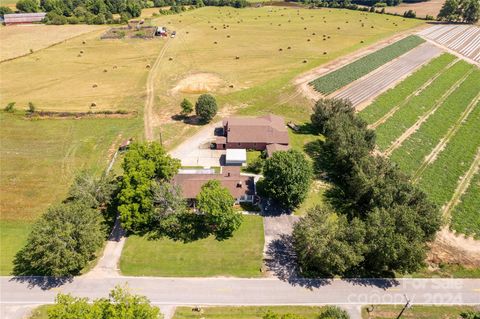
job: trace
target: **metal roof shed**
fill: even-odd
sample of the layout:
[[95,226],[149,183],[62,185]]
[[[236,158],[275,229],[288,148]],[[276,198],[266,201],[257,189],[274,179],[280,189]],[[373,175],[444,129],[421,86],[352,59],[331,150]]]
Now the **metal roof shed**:
[[226,164],[229,165],[243,165],[247,160],[246,149],[227,149],[226,152]]

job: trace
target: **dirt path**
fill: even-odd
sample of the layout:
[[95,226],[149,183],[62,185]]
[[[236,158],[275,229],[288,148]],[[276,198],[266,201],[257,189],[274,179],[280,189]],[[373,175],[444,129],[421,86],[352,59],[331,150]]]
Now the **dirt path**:
[[146,86],[146,97],[144,111],[144,121],[145,139],[148,141],[152,141],[154,138],[153,134],[154,128],[158,125],[158,121],[157,117],[154,112],[155,88],[155,81],[158,69],[168,47],[169,42],[169,38],[167,38],[165,43],[159,54],[156,59],[148,74]]
[[465,80],[474,70],[467,72],[467,73],[453,85],[437,100],[432,108],[428,112],[423,115],[409,128],[396,140],[384,151],[384,155],[388,156],[395,150],[401,146],[406,139],[407,139],[418,130],[423,123],[427,121],[430,116],[435,113],[436,110],[442,106],[445,101]]
[[415,182],[423,173],[428,166],[429,165],[434,162],[439,153],[443,150],[447,143],[450,141],[451,137],[455,135],[462,124],[469,115],[474,108],[477,102],[480,98],[480,94],[476,96],[462,113],[461,115],[454,125],[448,130],[446,134],[427,157],[426,157],[424,161],[421,165],[414,173],[412,179]]
[[402,39],[425,28],[425,26],[421,26],[396,34],[386,39],[384,39],[371,45],[351,53],[329,62],[323,65],[319,66],[296,77],[293,82],[296,87],[298,92],[307,98],[315,101],[322,97],[322,94],[314,90],[312,86],[309,83],[319,77],[335,70],[356,60]]

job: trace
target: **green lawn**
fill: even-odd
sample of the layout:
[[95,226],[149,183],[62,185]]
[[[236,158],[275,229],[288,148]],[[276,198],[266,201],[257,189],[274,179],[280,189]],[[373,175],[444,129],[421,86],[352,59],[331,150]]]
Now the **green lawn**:
[[263,315],[269,310],[279,314],[294,314],[299,315],[307,319],[317,319],[319,315],[322,311],[322,307],[294,306],[246,306],[242,307],[204,307],[202,313],[192,311],[192,307],[178,307],[173,318],[174,319],[189,319],[193,318],[218,319],[222,319],[226,318],[233,319],[262,319]]
[[15,255],[25,244],[32,225],[30,222],[20,221],[10,221],[0,220],[0,275],[10,275],[13,269],[13,260]]
[[263,223],[261,216],[245,216],[240,228],[235,232],[233,237],[224,241],[217,241],[212,237],[185,244],[167,239],[151,240],[137,236],[130,236],[127,240],[121,257],[120,266],[121,272],[126,275],[145,276],[172,276],[195,277],[220,276],[255,277],[261,277],[262,253],[264,244]]
[[[402,318],[427,319],[458,319],[463,311],[474,310],[479,311],[479,307],[467,306],[430,306],[416,305],[414,304],[411,308],[406,310],[402,315]],[[372,313],[368,314],[365,307],[362,310],[362,319],[389,319],[396,318],[401,311],[403,307],[402,305],[375,305]]]

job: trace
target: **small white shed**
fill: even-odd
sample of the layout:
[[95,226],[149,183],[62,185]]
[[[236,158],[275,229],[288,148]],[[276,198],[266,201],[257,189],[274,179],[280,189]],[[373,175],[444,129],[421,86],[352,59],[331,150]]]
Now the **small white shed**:
[[242,165],[246,163],[247,159],[246,149],[227,149],[226,152],[226,164],[229,165]]

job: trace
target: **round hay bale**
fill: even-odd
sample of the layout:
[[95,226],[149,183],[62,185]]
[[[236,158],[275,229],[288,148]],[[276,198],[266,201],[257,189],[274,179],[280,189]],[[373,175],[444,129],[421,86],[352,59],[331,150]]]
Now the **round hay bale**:
[[303,60],[302,64],[303,63],[307,63],[307,60]]
[[93,88],[97,88],[98,86],[96,83],[92,85]]
[[364,43],[363,39],[362,41],[361,39],[360,43]]
[[234,88],[234,85],[232,84],[229,85],[230,88]]
[[214,44],[218,44],[217,40],[216,42],[215,40]]
[[230,38],[230,35],[227,35],[227,38]]
[[289,50],[292,48],[289,46],[286,48]]
[[169,57],[169,61],[173,61],[173,57]]
[[98,105],[94,102],[93,102],[89,105],[92,107],[96,107]]
[[238,56],[236,56],[235,59],[238,60],[241,58]]
[[117,69],[117,65],[115,65],[114,64],[113,69]]
[[84,40],[83,39],[82,44],[86,44],[86,41]]
[[371,28],[373,29],[374,27],[372,24]]
[[279,48],[279,51],[283,51],[283,49],[281,48]]
[[304,27],[304,30],[307,30],[307,27]]
[[84,50],[80,50],[80,54],[83,54],[84,52]]
[[314,32],[311,34],[314,36],[317,34]]
[[337,26],[337,30],[340,30],[342,28],[338,27]]
[[106,69],[104,69],[103,72],[106,73],[109,71]]
[[82,57],[82,55],[80,54],[78,54],[77,57]]
[[327,53],[327,51],[324,51],[323,54],[326,55]]
[[310,42],[312,40],[308,39],[307,38],[307,42]]
[[152,65],[148,64],[146,66],[147,69],[151,68],[151,66]]

